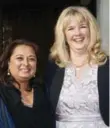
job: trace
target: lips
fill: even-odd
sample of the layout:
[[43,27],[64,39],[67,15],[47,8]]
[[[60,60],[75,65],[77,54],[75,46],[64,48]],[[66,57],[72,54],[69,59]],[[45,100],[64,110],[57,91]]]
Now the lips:
[[73,41],[78,42],[82,42],[84,39],[84,37],[80,38],[74,38]]
[[31,70],[27,69],[19,69],[24,72],[29,72]]

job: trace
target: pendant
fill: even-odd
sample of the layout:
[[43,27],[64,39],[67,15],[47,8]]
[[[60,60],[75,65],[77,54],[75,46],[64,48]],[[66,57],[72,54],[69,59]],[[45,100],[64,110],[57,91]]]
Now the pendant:
[[81,69],[77,67],[78,68],[74,68],[78,71]]

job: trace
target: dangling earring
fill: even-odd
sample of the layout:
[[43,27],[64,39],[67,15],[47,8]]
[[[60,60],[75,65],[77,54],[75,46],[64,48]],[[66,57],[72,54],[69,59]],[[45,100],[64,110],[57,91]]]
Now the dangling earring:
[[8,70],[7,75],[10,76],[10,72],[8,68]]
[[35,78],[35,74],[33,77]]

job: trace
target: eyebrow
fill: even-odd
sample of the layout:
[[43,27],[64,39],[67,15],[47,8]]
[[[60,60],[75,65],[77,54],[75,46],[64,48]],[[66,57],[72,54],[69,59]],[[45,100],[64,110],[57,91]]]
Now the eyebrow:
[[79,23],[82,25],[89,25],[86,23]]
[[34,55],[29,55],[29,57],[33,57],[36,58],[36,56]]
[[71,25],[67,26],[67,28],[71,28],[75,27],[75,25],[73,26],[74,25]]
[[[15,55],[16,57],[21,56],[25,56],[21,54],[17,54],[19,55]],[[36,56],[34,55],[30,55],[27,57],[35,57],[36,59]]]

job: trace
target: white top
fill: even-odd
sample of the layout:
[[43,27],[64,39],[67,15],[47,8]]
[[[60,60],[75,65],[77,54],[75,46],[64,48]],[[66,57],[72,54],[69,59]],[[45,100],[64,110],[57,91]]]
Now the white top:
[[81,78],[80,80],[75,77],[75,70],[70,64],[67,68],[66,66],[64,80],[60,95],[56,110],[56,124],[57,128],[108,128],[104,123],[101,117],[99,110],[99,101],[97,83],[97,76],[98,66],[94,65],[96,66],[89,67],[91,66],[87,66],[83,69],[83,73],[81,74]]

